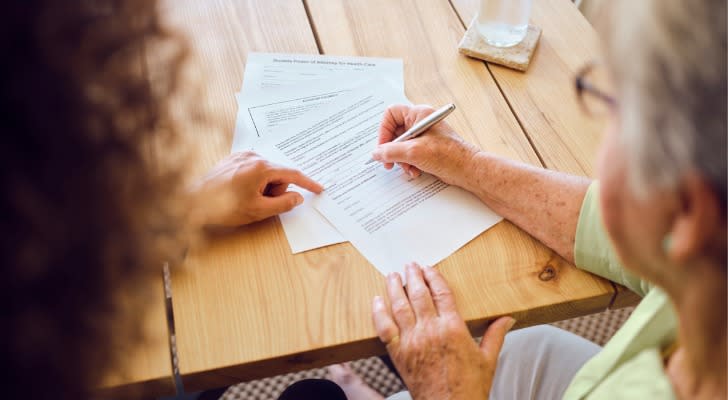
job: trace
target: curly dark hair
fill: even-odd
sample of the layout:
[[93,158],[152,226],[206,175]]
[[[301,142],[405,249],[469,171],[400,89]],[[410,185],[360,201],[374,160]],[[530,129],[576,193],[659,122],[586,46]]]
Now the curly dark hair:
[[[178,249],[183,229],[181,210],[185,209],[182,187],[183,173],[178,162],[155,163],[152,148],[177,146],[181,122],[172,117],[171,100],[180,96],[179,76],[189,48],[184,39],[162,26],[154,0],[30,0],[5,4],[0,29],[0,79],[2,86],[0,93],[0,186],[2,292],[1,332],[4,398],[86,398],[116,359],[114,340],[139,340],[139,308],[145,301],[144,281],[161,278],[161,262]],[[150,82],[149,70],[162,72]]]

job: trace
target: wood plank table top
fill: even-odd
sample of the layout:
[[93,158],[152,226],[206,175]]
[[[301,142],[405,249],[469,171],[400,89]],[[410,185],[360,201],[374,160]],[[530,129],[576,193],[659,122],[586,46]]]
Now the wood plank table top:
[[[579,69],[589,62],[597,61],[600,53],[598,38],[593,28],[571,1],[559,0],[533,0],[531,23],[541,28],[543,33],[527,73],[523,73],[490,63],[488,67],[536,150],[545,167],[575,174],[592,176],[594,172],[593,164],[603,128],[597,120],[588,116],[580,109],[575,95],[574,78]],[[454,7],[464,24],[468,24],[477,14],[480,0],[453,0]]]
[[[207,82],[209,96],[200,101],[220,114],[220,129],[199,133],[205,135],[198,171],[205,170],[229,153],[236,113],[235,93],[241,85],[247,53],[253,51],[313,53],[403,58],[406,93],[412,102],[439,105],[454,101],[459,110],[447,120],[462,136],[483,149],[518,160],[582,174],[592,173],[588,163],[598,140],[598,127],[578,116],[570,82],[563,82],[581,60],[590,58],[595,49],[582,43],[584,33],[595,34],[567,0],[535,0],[534,19],[545,18],[542,42],[527,74],[512,73],[457,54],[457,45],[465,30],[459,15],[473,11],[473,3],[442,0],[371,0],[366,2],[341,0],[216,0],[212,1],[176,0],[164,12],[170,23],[187,33],[196,52],[198,75]],[[277,217],[217,237],[204,248],[191,251],[184,265],[172,270],[172,288],[180,372],[187,390],[207,388],[383,353],[371,323],[371,298],[385,293],[384,277],[348,243],[292,255]],[[463,247],[438,265],[455,292],[459,308],[474,333],[482,332],[487,322],[501,315],[514,315],[520,327],[601,311],[611,303],[615,288],[608,282],[577,269],[512,224],[504,221]],[[559,79],[550,83],[549,73]],[[549,139],[557,142],[551,150]]]
[[[578,104],[575,94],[574,79],[579,70],[588,63],[598,61],[601,53],[599,40],[594,29],[571,1],[557,0],[534,0],[530,23],[542,28],[543,33],[529,69],[525,74],[499,65],[487,64],[489,69],[538,155],[544,167],[574,174],[593,177],[597,174],[593,165],[603,129],[599,120],[589,117]],[[465,28],[476,15],[481,0],[453,0],[452,3]],[[612,307],[617,308],[635,305],[641,298],[625,287],[614,284],[617,288]]]

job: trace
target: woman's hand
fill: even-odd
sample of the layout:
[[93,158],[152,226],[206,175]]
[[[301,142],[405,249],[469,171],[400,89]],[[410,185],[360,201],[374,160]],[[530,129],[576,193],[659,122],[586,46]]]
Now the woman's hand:
[[295,191],[287,191],[289,184],[294,184],[315,193],[320,193],[324,188],[299,171],[274,164],[265,160],[253,152],[233,153],[217,164],[193,189],[196,200],[196,218],[202,226],[232,227],[252,223],[290,210],[303,202],[303,197]]
[[372,154],[373,159],[383,162],[388,170],[393,167],[393,163],[397,163],[411,176],[415,177],[420,175],[420,170],[436,176],[445,182],[467,189],[464,176],[470,165],[474,156],[478,153],[478,149],[462,140],[447,123],[441,121],[429,129],[427,133],[417,138],[400,143],[388,143],[402,134],[417,122],[421,120],[434,111],[432,107],[421,105],[416,106],[400,105],[393,105],[386,110],[379,130],[379,145]]
[[490,325],[478,347],[457,311],[453,296],[442,276],[436,269],[427,267],[423,270],[416,264],[406,266],[407,288],[405,293],[399,274],[389,274],[387,282],[391,308],[378,296],[373,299],[373,321],[379,337],[385,344],[393,362],[403,379],[413,398],[417,400],[430,399],[487,399],[491,388],[498,357],[506,333],[516,321],[509,317],[500,318]]

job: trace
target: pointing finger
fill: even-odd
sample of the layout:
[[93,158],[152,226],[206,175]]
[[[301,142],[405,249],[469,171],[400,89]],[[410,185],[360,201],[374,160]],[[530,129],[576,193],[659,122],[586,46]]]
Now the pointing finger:
[[298,193],[294,191],[289,191],[275,197],[262,197],[260,201],[264,210],[264,218],[290,211],[297,206],[303,203],[303,197]]
[[271,170],[268,176],[270,181],[277,183],[295,184],[309,191],[317,194],[323,191],[323,186],[313,180],[298,170],[281,167],[276,167]]

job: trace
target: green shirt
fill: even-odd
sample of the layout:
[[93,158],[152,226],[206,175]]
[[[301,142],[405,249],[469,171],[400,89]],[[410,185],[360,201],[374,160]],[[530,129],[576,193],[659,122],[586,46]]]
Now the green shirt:
[[598,354],[582,366],[575,376],[564,394],[564,399],[674,399],[675,395],[669,380],[665,373],[661,351],[670,345],[676,339],[677,323],[676,315],[668,297],[663,291],[625,270],[618,259],[603,225],[598,198],[599,189],[597,181],[590,186],[583,203],[577,227],[575,247],[575,260],[578,267],[625,286],[644,297],[630,317]]

